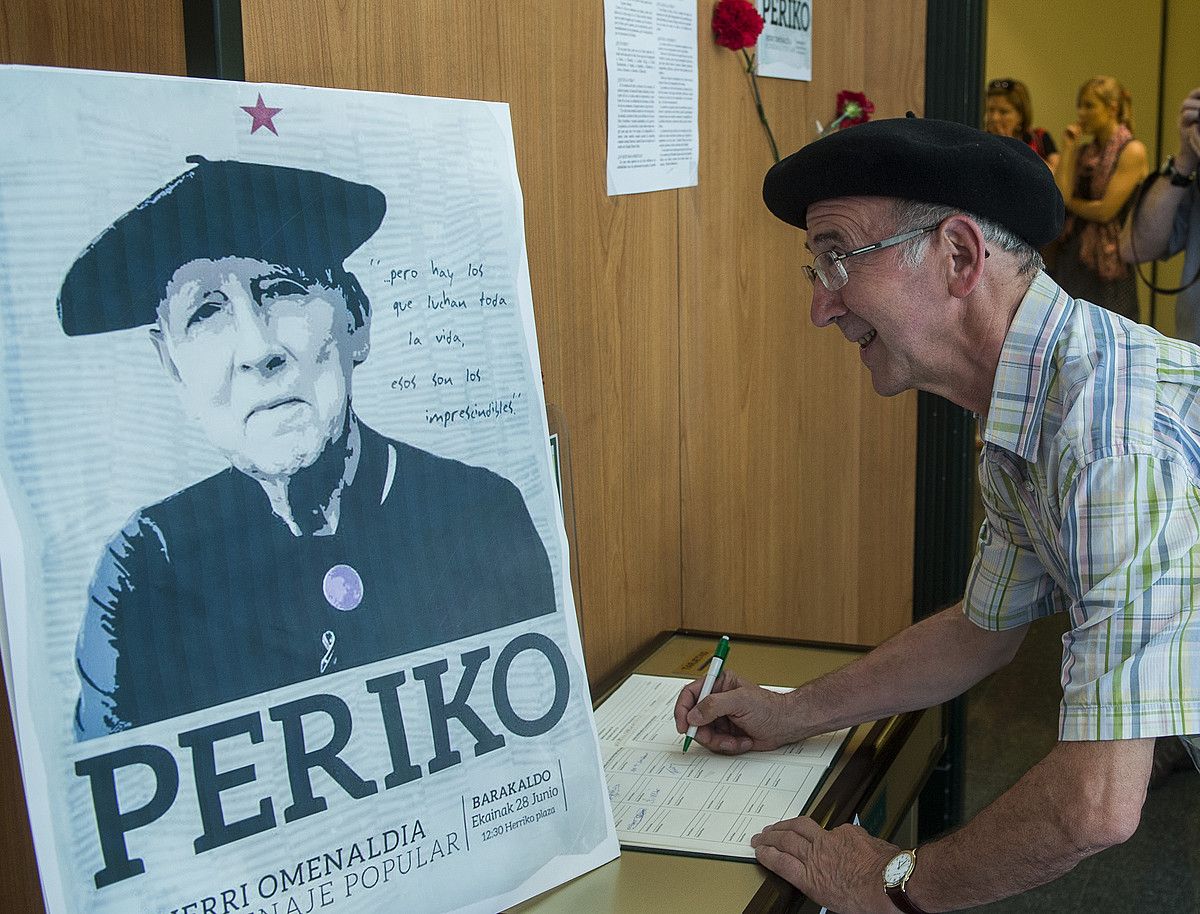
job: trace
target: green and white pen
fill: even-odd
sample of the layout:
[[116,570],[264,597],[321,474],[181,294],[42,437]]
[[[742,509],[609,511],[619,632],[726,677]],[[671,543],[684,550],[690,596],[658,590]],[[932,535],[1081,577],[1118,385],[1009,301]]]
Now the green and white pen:
[[[703,701],[711,692],[716,680],[721,672],[729,651],[730,641],[728,636],[722,636],[716,647],[714,654],[710,662],[697,702]],[[687,751],[697,732],[697,726],[688,726],[682,751]]]

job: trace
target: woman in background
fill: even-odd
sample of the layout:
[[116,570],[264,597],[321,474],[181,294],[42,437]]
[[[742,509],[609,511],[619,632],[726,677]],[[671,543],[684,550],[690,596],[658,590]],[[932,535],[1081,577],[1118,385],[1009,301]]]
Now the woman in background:
[[[1061,161],[1056,171],[1056,182],[1064,198],[1068,217],[1049,273],[1073,297],[1091,301],[1130,319],[1138,320],[1136,279],[1128,266],[1121,261],[1118,248],[1120,228],[1133,193],[1147,173],[1147,154],[1144,145],[1134,138],[1130,93],[1113,77],[1101,76],[1086,80],[1077,94],[1077,121],[1064,129]],[[1092,140],[1081,147],[1080,138],[1087,133]]]
[[1041,128],[1032,127],[1032,105],[1029,90],[1021,81],[1009,78],[993,79],[987,86],[985,128],[989,133],[1017,138],[1029,145],[1046,163],[1053,173],[1058,164],[1060,157],[1050,134]]

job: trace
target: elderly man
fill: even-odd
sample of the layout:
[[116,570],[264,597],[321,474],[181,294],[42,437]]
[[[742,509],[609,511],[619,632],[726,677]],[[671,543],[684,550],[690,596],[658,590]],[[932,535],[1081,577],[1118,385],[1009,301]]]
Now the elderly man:
[[135,513],[104,549],[93,579],[76,650],[81,689],[75,721],[77,739],[92,738],[551,613],[557,606],[548,555],[517,487],[490,471],[433,455],[377,433],[358,418],[351,406],[352,370],[368,356],[370,301],[343,261],[380,226],[387,205],[380,190],[325,174],[269,165],[192,158],[193,167],[115,221],[73,264],[59,294],[59,317],[68,336],[146,326],[168,380],[190,414],[231,467]]
[[820,732],[946,701],[1010,661],[1033,619],[1063,610],[1072,622],[1064,641],[1060,743],[1016,784],[960,830],[916,849],[897,848],[852,825],[824,831],[806,817],[779,822],[752,839],[760,861],[839,913],[947,911],[989,902],[1054,879],[1091,854],[1129,838],[1139,823],[1156,736],[1200,734],[1200,620],[1195,611],[1200,542],[1200,351],[1067,295],[1043,274],[1037,249],[1058,234],[1064,205],[1045,166],[1023,143],[946,122],[904,118],[869,123],[818,140],[771,168],[763,195],[774,215],[808,231],[813,323],[836,327],[858,350],[880,395],[920,388],[943,396],[978,414],[984,443],[979,472],[986,515],[963,603],[914,625],[853,664],[787,694],[774,694],[726,673],[711,696],[697,704],[698,682],[685,687],[674,710],[678,729],[699,725],[698,740],[715,751],[733,753],[772,748]]
[[1178,293],[1176,304],[1176,336],[1194,343],[1200,343],[1200,196],[1196,172],[1200,164],[1200,87],[1196,87],[1182,102],[1177,120],[1179,143],[1177,152],[1169,155],[1149,185],[1121,234],[1120,247],[1121,258],[1130,263],[1143,262],[1168,257],[1185,250],[1184,281],[1180,289],[1164,291]]

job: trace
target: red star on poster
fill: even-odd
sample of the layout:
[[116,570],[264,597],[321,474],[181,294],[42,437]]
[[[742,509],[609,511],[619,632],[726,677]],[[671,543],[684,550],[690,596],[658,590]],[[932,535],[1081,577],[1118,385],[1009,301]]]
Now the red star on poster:
[[252,117],[251,135],[261,127],[265,127],[278,137],[278,132],[273,123],[273,118],[283,109],[264,105],[262,94],[258,93],[256,106],[239,106]]

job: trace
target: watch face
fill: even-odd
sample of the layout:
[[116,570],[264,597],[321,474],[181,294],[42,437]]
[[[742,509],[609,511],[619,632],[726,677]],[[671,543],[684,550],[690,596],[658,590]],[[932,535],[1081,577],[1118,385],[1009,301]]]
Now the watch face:
[[912,854],[906,851],[897,855],[889,861],[883,873],[885,884],[893,886],[899,885],[912,870],[914,863]]

